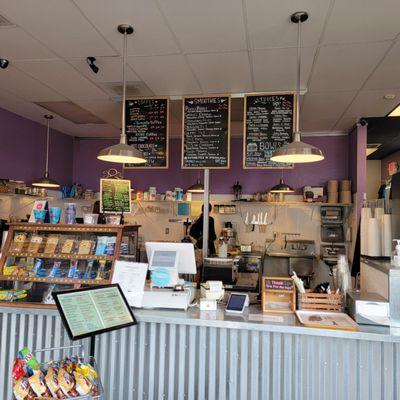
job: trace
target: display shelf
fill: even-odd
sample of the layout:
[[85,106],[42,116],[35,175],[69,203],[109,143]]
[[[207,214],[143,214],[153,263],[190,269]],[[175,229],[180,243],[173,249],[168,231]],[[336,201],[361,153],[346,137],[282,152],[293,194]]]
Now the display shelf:
[[99,255],[89,255],[71,254],[41,253],[19,252],[6,252],[6,256],[19,257],[27,257],[47,259],[59,259],[82,260],[87,260],[91,259],[96,260],[106,260],[112,261],[115,259],[115,255],[113,256]]
[[[231,201],[235,204],[252,205],[259,205],[280,206],[341,206],[350,207],[354,204],[342,203],[334,203],[312,202],[313,203],[305,202],[273,202],[253,201]],[[222,204],[225,202],[221,201],[220,203]]]
[[90,285],[102,285],[111,283],[109,279],[91,279],[69,278],[59,278],[37,277],[22,276],[8,275],[0,275],[0,280],[5,281],[31,282],[43,283],[47,283],[52,284],[52,283],[69,285],[81,284]]
[[38,224],[34,223],[30,224],[26,223],[11,223],[10,225],[14,230],[35,231],[43,231],[66,232],[82,232],[105,233],[114,233],[122,229],[132,225],[106,225],[98,224],[94,225],[84,224],[52,224],[48,223]]

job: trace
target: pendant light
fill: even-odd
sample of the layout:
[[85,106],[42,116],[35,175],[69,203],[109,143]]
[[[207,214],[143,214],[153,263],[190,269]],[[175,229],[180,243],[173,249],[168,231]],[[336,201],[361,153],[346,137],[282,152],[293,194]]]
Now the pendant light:
[[194,184],[187,189],[187,192],[194,193],[204,193],[204,185],[202,184],[200,179],[198,178],[195,184]]
[[282,176],[280,180],[279,184],[278,184],[274,186],[270,189],[270,193],[289,193],[294,192],[294,189],[290,186],[285,183],[283,177],[283,169],[282,172]]
[[321,150],[316,147],[301,141],[300,122],[300,90],[301,68],[301,24],[308,19],[308,13],[304,12],[297,12],[291,15],[291,22],[298,24],[297,47],[297,85],[296,108],[297,110],[296,127],[294,135],[293,142],[285,145],[277,149],[272,155],[271,160],[276,162],[291,163],[304,163],[315,162],[323,160],[324,156]]
[[104,161],[118,163],[142,164],[146,162],[142,152],[133,146],[127,144],[126,128],[125,124],[126,94],[126,75],[127,53],[127,35],[132,34],[134,30],[132,26],[124,24],[122,24],[117,27],[119,32],[124,35],[123,52],[123,86],[122,109],[122,127],[119,144],[114,145],[101,150],[97,156],[98,159]]
[[44,115],[44,118],[46,118],[47,122],[46,148],[46,157],[45,172],[44,176],[33,183],[32,182],[32,186],[38,187],[51,188],[56,188],[60,187],[59,183],[49,178],[48,165],[49,167],[49,152],[50,120],[54,118],[53,117],[52,115]]

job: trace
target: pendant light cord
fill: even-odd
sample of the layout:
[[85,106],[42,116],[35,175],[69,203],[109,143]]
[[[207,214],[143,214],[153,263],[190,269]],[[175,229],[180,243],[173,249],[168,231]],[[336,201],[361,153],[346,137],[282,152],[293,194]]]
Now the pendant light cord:
[[300,84],[301,78],[301,25],[302,23],[300,19],[297,24],[298,25],[297,46],[297,86],[296,107],[297,114],[296,123],[296,128],[295,133],[301,134],[300,133],[300,100],[301,82]]
[[120,141],[121,144],[126,144],[127,140],[126,135],[126,103],[125,105],[126,99],[126,73],[127,51],[127,33],[125,30],[124,34],[123,51],[123,86],[122,107],[122,127]]

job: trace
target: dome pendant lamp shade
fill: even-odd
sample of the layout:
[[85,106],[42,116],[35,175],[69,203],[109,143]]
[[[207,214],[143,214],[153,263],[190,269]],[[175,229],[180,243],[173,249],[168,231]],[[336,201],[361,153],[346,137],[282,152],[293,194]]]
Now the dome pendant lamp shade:
[[187,189],[187,192],[194,193],[204,193],[204,187],[200,180],[201,179],[197,179],[197,182],[191,186]]
[[270,190],[271,193],[289,193],[294,192],[294,189],[288,185],[284,183],[284,181],[282,177],[280,180],[280,183],[272,187]]
[[123,24],[118,26],[118,31],[124,35],[123,54],[123,85],[122,108],[122,127],[120,141],[118,144],[103,149],[98,153],[97,158],[102,161],[118,163],[145,164],[146,160],[141,152],[133,146],[127,144],[126,128],[125,124],[126,92],[126,75],[127,53],[127,35],[132,34],[134,30],[132,26]]
[[324,155],[320,149],[316,147],[301,141],[300,123],[299,125],[300,117],[299,113],[300,109],[300,90],[301,68],[301,24],[308,19],[308,14],[305,12],[297,12],[291,15],[291,21],[298,24],[297,51],[297,84],[296,107],[298,115],[296,119],[296,127],[293,142],[287,144],[277,149],[271,157],[271,161],[286,163],[307,163],[320,161],[324,159]]
[[54,118],[53,117],[52,115],[45,115],[44,117],[46,118],[47,122],[46,148],[46,160],[45,173],[43,177],[39,179],[32,183],[32,186],[38,187],[49,188],[58,188],[61,186],[57,182],[51,179],[50,180],[48,168],[49,162],[49,146],[50,124],[50,120]]

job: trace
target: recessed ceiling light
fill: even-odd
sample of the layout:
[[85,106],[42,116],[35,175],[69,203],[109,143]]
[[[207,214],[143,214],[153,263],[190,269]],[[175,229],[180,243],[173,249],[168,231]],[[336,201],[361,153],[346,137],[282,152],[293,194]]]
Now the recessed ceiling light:
[[387,94],[386,94],[382,97],[386,100],[393,100],[396,96],[395,94],[389,93]]

